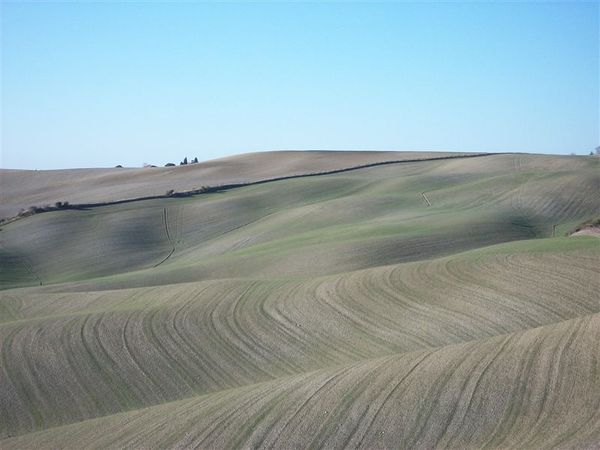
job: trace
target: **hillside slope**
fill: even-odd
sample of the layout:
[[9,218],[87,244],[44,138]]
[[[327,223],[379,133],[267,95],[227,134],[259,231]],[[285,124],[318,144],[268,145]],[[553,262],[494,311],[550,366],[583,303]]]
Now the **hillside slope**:
[[505,155],[392,164],[315,177],[284,180],[184,198],[166,198],[83,209],[43,213],[1,226],[0,235],[0,416],[0,448],[390,448],[593,448],[600,443],[600,239],[595,236],[564,236],[565,232],[600,213],[599,161],[595,158]]
[[182,191],[196,189],[203,185],[210,186],[248,182],[292,175],[325,172],[386,161],[396,161],[461,155],[465,153],[439,152],[375,152],[353,151],[278,151],[242,154],[184,166],[133,168],[103,168],[48,170],[16,170],[0,169],[0,218],[10,217],[31,206],[53,205],[56,201],[67,201],[71,203],[95,203],[163,194],[168,190]]
[[430,161],[373,167],[333,175],[285,180],[186,198],[168,198],[86,209],[45,213],[5,225],[0,233],[0,252],[5,260],[0,286],[11,287],[103,278],[83,285],[85,289],[127,287],[234,277],[276,277],[321,275],[441,256],[495,243],[565,234],[566,229],[600,212],[598,159],[512,155],[496,155],[477,158]]
[[600,314],[510,335],[427,351],[402,354],[319,371],[199,397],[31,434],[3,441],[3,448],[37,447],[42,443],[50,448],[69,448],[76,442],[87,448],[127,447],[132,448],[282,448],[356,448],[594,448],[600,440],[600,383],[597,372],[600,336]]

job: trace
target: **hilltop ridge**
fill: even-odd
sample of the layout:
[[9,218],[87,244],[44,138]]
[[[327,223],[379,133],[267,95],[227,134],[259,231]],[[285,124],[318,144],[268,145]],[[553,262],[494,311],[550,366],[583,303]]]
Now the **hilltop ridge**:
[[133,168],[96,168],[49,170],[26,170],[0,169],[0,218],[14,216],[21,210],[33,206],[52,205],[56,202],[83,203],[96,203],[151,196],[164,195],[167,190],[188,191],[201,187],[253,182],[265,179],[323,172],[389,161],[463,155],[468,153],[452,152],[335,151],[269,151],[243,154],[180,166]]

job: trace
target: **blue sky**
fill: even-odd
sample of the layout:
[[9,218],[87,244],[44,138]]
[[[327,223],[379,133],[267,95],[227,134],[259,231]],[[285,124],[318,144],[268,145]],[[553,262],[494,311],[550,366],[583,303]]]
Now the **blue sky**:
[[586,153],[599,144],[599,3],[250,3],[1,3],[2,147],[0,166],[11,168],[51,168],[178,163],[185,155],[203,160],[250,151],[289,149],[512,151],[567,154]]

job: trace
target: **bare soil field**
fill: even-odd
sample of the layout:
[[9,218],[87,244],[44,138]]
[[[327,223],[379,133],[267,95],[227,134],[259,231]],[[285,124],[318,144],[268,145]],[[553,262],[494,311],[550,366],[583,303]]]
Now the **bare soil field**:
[[[182,198],[160,198],[121,204],[41,213],[2,225],[0,232],[0,449],[47,448],[423,448],[597,448],[600,444],[600,240],[595,236],[568,232],[599,215],[599,163],[596,158],[500,154],[480,157],[437,159],[365,167],[343,172],[281,180]],[[280,155],[252,154],[189,167],[139,170],[139,187],[122,177],[107,181],[118,170],[90,169],[89,174],[43,195],[72,192],[83,203],[176,186],[185,189],[203,172],[209,185],[334,170],[389,158],[412,160],[415,154],[285,152]],[[17,206],[62,174],[49,172],[36,188],[9,200]],[[25,187],[31,172],[10,175]],[[274,164],[260,168],[267,156]]]
[[273,178],[317,173],[384,162],[458,156],[466,153],[438,152],[412,152],[314,151],[308,152],[282,151],[251,153],[182,166],[133,168],[98,168],[51,170],[16,170],[0,169],[0,218],[10,217],[31,206],[53,205],[56,201],[75,203],[95,203],[165,194],[168,190],[183,191],[196,189],[202,186],[216,186],[237,183],[245,183]]

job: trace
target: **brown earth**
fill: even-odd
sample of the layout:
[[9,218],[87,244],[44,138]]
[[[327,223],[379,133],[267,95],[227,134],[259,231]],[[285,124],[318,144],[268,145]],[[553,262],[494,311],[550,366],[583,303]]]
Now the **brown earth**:
[[0,218],[10,217],[31,206],[53,205],[57,201],[73,203],[94,203],[165,194],[167,190],[182,191],[196,189],[202,186],[215,186],[236,183],[252,182],[265,179],[323,172],[389,161],[399,161],[464,155],[467,153],[428,152],[313,151],[309,152],[291,151],[272,151],[239,155],[183,166],[147,168],[97,168],[50,170],[22,170],[0,169]]

